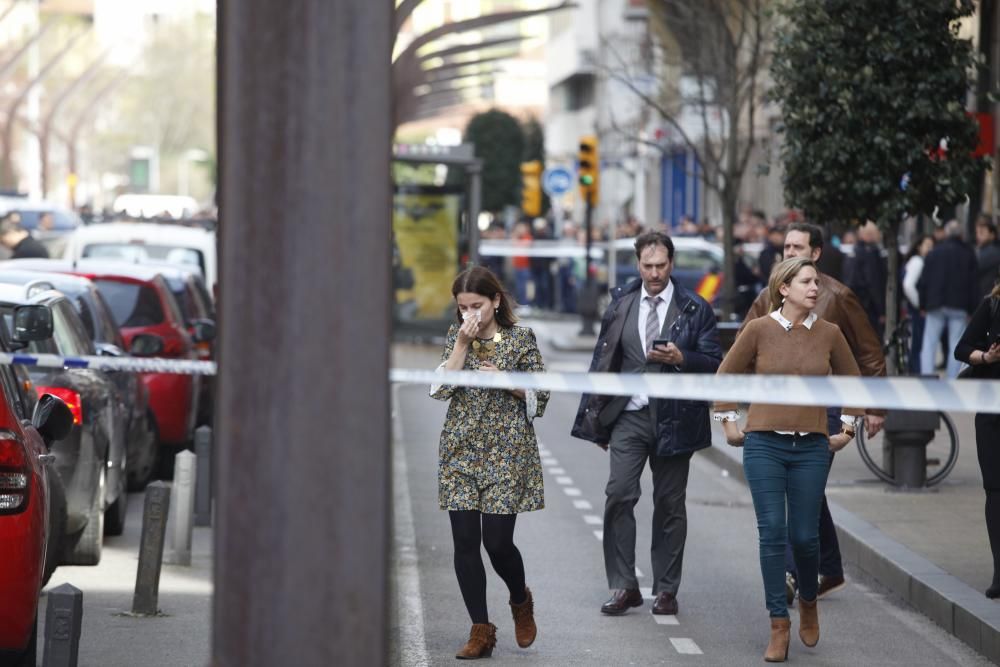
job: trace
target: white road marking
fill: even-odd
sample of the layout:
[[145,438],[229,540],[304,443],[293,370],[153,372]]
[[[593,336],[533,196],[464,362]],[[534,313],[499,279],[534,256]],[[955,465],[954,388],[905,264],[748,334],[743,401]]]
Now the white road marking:
[[541,463],[546,466],[554,466],[558,465],[558,461],[554,458],[542,458]]
[[583,516],[585,523],[592,525],[603,525],[603,519],[596,515],[587,514]]
[[[393,446],[394,502],[394,520],[395,528],[394,545],[396,553],[394,572],[397,584],[397,601],[400,619],[407,619],[399,626],[399,642],[402,664],[424,667],[431,665],[426,643],[422,610],[418,556],[408,481],[407,465],[401,436],[402,432],[401,419],[393,419],[394,442]],[[399,406],[398,385],[391,385],[392,405]]]
[[556,483],[563,485],[572,485],[573,481],[571,477],[567,476],[559,476],[555,478]]
[[547,471],[552,475],[565,475],[565,469],[560,467],[552,467]]
[[601,530],[594,530],[593,533],[595,536],[599,541],[603,541],[603,531]]
[[[671,615],[667,615],[651,614],[653,616],[656,623],[662,625],[679,626],[679,622],[676,616]],[[698,652],[700,653],[700,649]]]
[[642,578],[644,576],[641,570],[637,567],[635,567],[635,573],[638,578]]
[[573,500],[573,504],[576,509],[585,510],[592,510],[593,508],[590,502],[582,499]]
[[568,496],[579,496],[583,494],[580,489],[572,487],[564,487],[563,489],[564,493]]
[[640,591],[645,599],[650,599],[650,600],[654,599],[652,592],[652,587],[640,587]]
[[670,638],[670,641],[679,654],[698,655],[704,654],[698,646],[692,639],[686,638]]

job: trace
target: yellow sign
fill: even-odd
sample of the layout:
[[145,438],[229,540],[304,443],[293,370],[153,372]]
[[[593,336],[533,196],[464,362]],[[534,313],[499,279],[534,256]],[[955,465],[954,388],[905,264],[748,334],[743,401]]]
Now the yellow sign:
[[397,316],[402,320],[427,319],[450,319],[454,308],[451,286],[458,269],[458,225],[461,198],[455,194],[397,192],[394,197],[393,234],[394,240],[394,281],[396,289]]

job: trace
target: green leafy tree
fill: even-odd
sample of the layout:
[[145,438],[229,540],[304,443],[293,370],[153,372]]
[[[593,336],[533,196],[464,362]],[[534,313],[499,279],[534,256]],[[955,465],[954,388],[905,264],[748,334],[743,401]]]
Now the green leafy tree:
[[977,127],[963,106],[975,73],[976,58],[971,44],[959,38],[957,21],[974,13],[973,0],[927,0],[919,3],[902,0],[792,0],[779,8],[788,25],[777,36],[773,67],[775,99],[782,105],[785,138],[782,153],[785,169],[785,190],[790,203],[803,209],[810,218],[823,222],[876,221],[885,231],[889,255],[886,329],[887,337],[895,329],[898,306],[896,287],[899,225],[905,214],[928,213],[963,201],[985,163],[972,155],[977,142]]
[[477,114],[471,118],[465,132],[465,141],[474,145],[476,157],[483,159],[482,185],[483,199],[483,211],[499,212],[506,206],[519,206],[521,182],[520,164],[524,153],[524,136],[517,119],[507,113],[495,109]]

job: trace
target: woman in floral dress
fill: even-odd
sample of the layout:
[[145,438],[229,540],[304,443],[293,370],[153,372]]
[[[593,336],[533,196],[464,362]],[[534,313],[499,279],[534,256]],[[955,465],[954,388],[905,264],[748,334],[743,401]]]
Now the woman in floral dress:
[[[441,508],[449,512],[455,549],[454,563],[459,586],[473,624],[469,640],[455,657],[474,658],[491,656],[496,640],[496,627],[489,622],[486,600],[486,575],[479,545],[485,546],[494,569],[509,589],[517,643],[523,648],[532,645],[536,635],[531,591],[526,587],[523,560],[512,539],[518,513],[544,508],[543,477],[532,420],[542,414],[548,400],[548,392],[493,389],[439,385],[431,388],[431,397],[450,402],[439,446],[439,500]],[[516,326],[511,300],[490,270],[478,266],[460,273],[452,287],[458,321],[450,327],[440,370],[511,371],[539,372],[545,370],[532,329]]]

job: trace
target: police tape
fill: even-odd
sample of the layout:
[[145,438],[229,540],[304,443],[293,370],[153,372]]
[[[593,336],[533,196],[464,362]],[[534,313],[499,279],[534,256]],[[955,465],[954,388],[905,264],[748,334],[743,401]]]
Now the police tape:
[[445,371],[395,368],[390,371],[390,382],[408,384],[444,385],[502,389],[525,389],[624,396],[643,395],[660,398],[748,403],[763,402],[771,404],[968,412],[1000,412],[1000,380],[943,380],[931,378],[901,377],[864,378],[843,376],[726,375],[669,373],[657,374],[637,374],[558,372],[530,373],[516,372]]
[[94,356],[68,357],[49,354],[40,354],[0,353],[0,364],[5,365],[13,364],[44,368],[85,368],[109,371],[123,371],[196,375],[215,375],[218,370],[215,362],[205,361],[152,358]]

